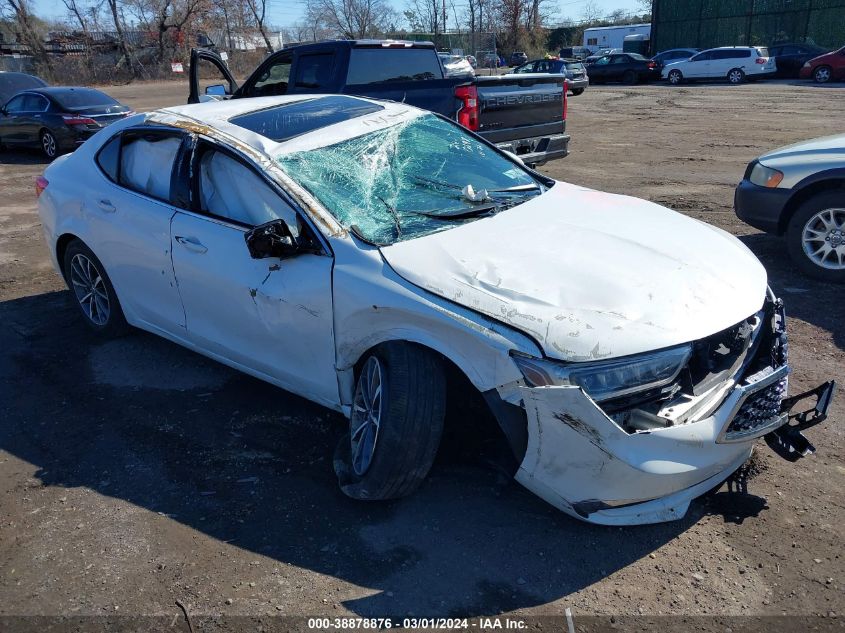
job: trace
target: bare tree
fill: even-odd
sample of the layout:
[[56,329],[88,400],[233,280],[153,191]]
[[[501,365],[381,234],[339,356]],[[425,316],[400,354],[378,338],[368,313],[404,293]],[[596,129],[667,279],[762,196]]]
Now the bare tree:
[[599,5],[594,0],[590,0],[584,5],[583,16],[583,21],[586,23],[593,23],[598,21],[602,16],[602,11]]
[[306,9],[306,19],[313,24],[326,32],[348,39],[358,39],[379,36],[388,30],[395,21],[396,14],[386,0],[307,0]]
[[268,0],[245,0],[245,1],[259,31],[264,40],[268,54],[274,52],[274,48],[268,36],[266,25],[266,12]]
[[79,25],[83,33],[87,35],[89,31],[89,19],[90,15],[86,17],[89,8],[82,5],[81,0],[61,0],[67,10],[69,15],[74,18]]
[[435,39],[444,31],[441,10],[441,4],[440,0],[408,0],[404,14],[411,30],[421,32],[432,33]]
[[124,28],[124,23],[119,4],[119,0],[105,0],[111,14],[118,40],[117,45],[122,57],[134,77],[134,66],[131,61],[130,52]]
[[20,31],[20,35],[24,43],[30,50],[36,63],[44,67],[49,70],[51,67],[51,62],[42,38],[38,31],[36,24],[37,19],[34,15],[32,11],[28,0],[5,0],[4,4],[11,9],[14,18]]

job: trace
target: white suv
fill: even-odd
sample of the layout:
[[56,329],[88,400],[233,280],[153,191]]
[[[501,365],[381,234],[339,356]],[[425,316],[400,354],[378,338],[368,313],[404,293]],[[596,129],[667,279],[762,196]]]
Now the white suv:
[[714,79],[726,78],[731,84],[741,84],[747,79],[760,78],[774,74],[776,70],[775,59],[770,57],[766,48],[754,47],[723,47],[705,50],[688,59],[667,64],[662,71],[662,76],[675,86],[687,80]]

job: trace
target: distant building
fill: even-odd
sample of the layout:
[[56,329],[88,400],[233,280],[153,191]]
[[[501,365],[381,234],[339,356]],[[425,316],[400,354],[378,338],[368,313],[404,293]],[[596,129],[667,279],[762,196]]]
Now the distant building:
[[[247,30],[233,30],[228,33],[225,29],[216,29],[198,37],[198,45],[223,50],[245,51],[266,50],[266,44],[261,33],[253,29]],[[284,45],[284,39],[281,31],[268,31],[267,35],[274,50],[281,50]]]

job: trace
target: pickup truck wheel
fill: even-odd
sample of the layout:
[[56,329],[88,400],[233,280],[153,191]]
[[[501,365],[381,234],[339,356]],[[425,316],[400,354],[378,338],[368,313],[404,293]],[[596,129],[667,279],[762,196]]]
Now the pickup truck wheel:
[[584,91],[583,87],[579,89],[572,89],[572,96],[577,96],[581,95]]
[[341,489],[349,497],[362,500],[386,500],[406,496],[415,490],[427,476],[436,455],[443,429],[446,389],[443,368],[438,358],[430,351],[405,343],[388,343],[380,346],[365,358],[357,379],[348,431],[341,439],[335,452],[334,465]]
[[67,247],[63,259],[63,273],[87,326],[98,334],[107,337],[121,336],[129,329],[113,286],[102,264],[96,256],[82,241],[77,239],[72,241]]
[[790,220],[786,232],[787,248],[791,258],[802,272],[818,279],[830,282],[845,283],[845,189],[820,193],[805,201],[796,211]]
[[635,85],[637,82],[637,74],[632,70],[627,70],[623,75],[623,82],[627,85]]
[[826,66],[819,66],[813,73],[813,78],[816,83],[828,83],[831,79],[831,71],[830,67]]
[[668,80],[670,84],[675,85],[680,85],[683,80],[683,75],[681,71],[677,70],[672,70],[668,75]]
[[740,69],[736,68],[729,71],[727,75],[727,78],[730,84],[737,85],[743,83],[745,80],[745,73]]

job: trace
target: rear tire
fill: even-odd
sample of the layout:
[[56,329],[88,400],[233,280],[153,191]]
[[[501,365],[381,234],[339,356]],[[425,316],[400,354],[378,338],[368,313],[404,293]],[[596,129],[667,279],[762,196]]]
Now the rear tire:
[[789,221],[786,232],[787,249],[792,260],[803,273],[820,280],[837,283],[845,283],[845,188],[818,193],[800,205]]
[[63,271],[70,290],[87,326],[99,335],[106,337],[115,337],[125,334],[129,328],[113,286],[101,262],[91,250],[81,240],[75,239],[68,245],[63,258]]
[[733,85],[737,85],[741,84],[745,81],[746,77],[745,72],[738,68],[736,68],[729,71],[727,75],[727,81]]
[[668,75],[668,80],[671,85],[680,85],[683,81],[683,75],[681,71],[677,70],[671,70]]
[[816,83],[829,83],[832,78],[832,72],[830,67],[826,66],[820,66],[813,71],[813,78]]
[[39,136],[41,145],[41,150],[48,160],[53,161],[59,154],[59,147],[58,142],[53,134],[50,130],[45,129],[41,131]]
[[623,75],[623,82],[627,85],[633,85],[637,84],[638,78],[637,73],[631,70],[627,70]]
[[341,439],[335,452],[334,465],[341,489],[347,496],[361,500],[384,500],[402,497],[412,493],[426,477],[436,456],[442,434],[445,414],[446,385],[442,362],[433,352],[408,343],[391,342],[380,345],[364,359],[356,385],[349,431]]

